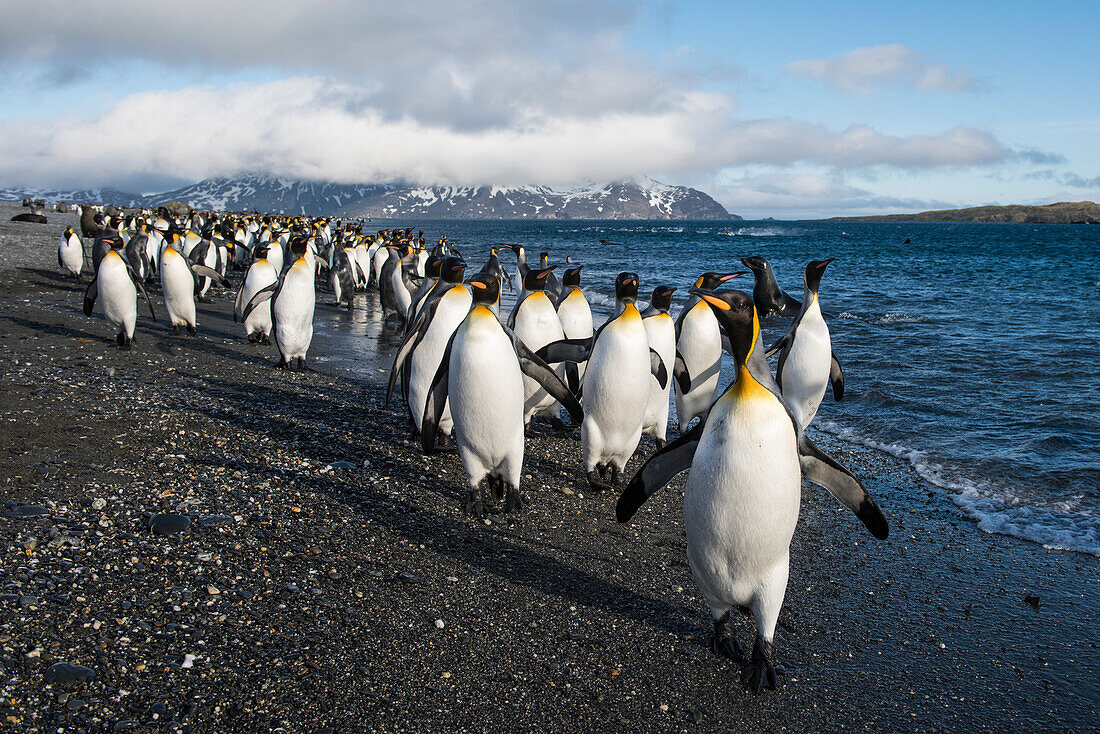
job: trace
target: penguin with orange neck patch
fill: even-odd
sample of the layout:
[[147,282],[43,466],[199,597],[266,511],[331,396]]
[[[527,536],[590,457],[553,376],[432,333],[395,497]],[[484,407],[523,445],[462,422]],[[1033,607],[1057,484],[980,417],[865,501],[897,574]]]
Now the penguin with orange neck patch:
[[449,406],[457,450],[468,477],[469,496],[465,508],[468,514],[479,518],[502,501],[504,512],[518,509],[523,503],[519,488],[524,452],[524,376],[530,377],[568,410],[578,424],[584,416],[580,404],[552,369],[529,350],[515,333],[501,324],[489,307],[499,300],[500,281],[490,273],[479,273],[469,281],[473,306],[452,335],[443,354],[427,395],[421,425],[422,448],[429,454],[436,450],[437,430]]
[[603,479],[610,470],[610,484],[617,487],[623,469],[636,449],[642,433],[648,400],[650,374],[654,375],[662,388],[667,385],[668,373],[663,361],[650,347],[646,330],[636,305],[638,290],[638,275],[623,271],[615,280],[616,299],[621,308],[620,313],[605,323],[594,336],[588,339],[570,339],[551,344],[539,351],[538,355],[547,361],[586,362],[582,391],[585,416],[581,428],[581,443],[588,482],[593,489],[603,489]]
[[739,660],[743,655],[729,611],[734,607],[750,612],[756,624],[756,641],[741,677],[751,689],[774,688],[777,682],[773,656],[773,635],[785,594],[789,568],[789,550],[799,513],[802,478],[824,487],[856,514],[876,539],[888,537],[888,521],[857,478],[809,440],[785,403],[767,365],[752,297],[740,291],[718,292],[693,288],[691,292],[713,311],[730,342],[736,377],[697,426],[647,460],[619,498],[616,511],[618,521],[627,522],[647,498],[679,473],[690,468],[683,500],[688,561],[696,584],[709,605],[715,624],[714,651]]

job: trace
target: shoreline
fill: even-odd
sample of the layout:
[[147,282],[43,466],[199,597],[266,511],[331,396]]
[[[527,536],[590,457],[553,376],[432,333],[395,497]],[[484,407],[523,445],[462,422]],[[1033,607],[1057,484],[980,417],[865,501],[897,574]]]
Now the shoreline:
[[[710,618],[685,565],[681,507],[683,476],[648,502],[628,526],[613,521],[614,495],[587,492],[575,435],[540,434],[527,442],[523,488],[528,506],[510,521],[476,524],[461,513],[464,477],[456,454],[426,458],[408,436],[401,406],[383,406],[384,383],[394,342],[372,321],[378,298],[361,294],[351,317],[319,300],[316,319],[328,322],[311,348],[313,375],[275,371],[274,349],[247,345],[223,293],[200,307],[199,337],[173,337],[166,325],[140,317],[133,351],[116,351],[104,320],[80,313],[82,288],[57,272],[54,248],[67,219],[53,214],[48,226],[9,223],[0,207],[0,286],[3,292],[4,406],[3,498],[4,596],[1,720],[16,731],[64,727],[109,730],[126,721],[158,730],[468,730],[544,728],[571,732],[618,726],[654,731],[795,730],[1082,731],[1092,727],[1100,660],[1090,627],[1100,605],[1100,559],[982,531],[902,460],[815,431],[815,439],[862,478],[891,521],[891,539],[878,543],[824,491],[806,484],[775,652],[785,670],[776,692],[756,696],[740,687],[737,666],[709,653]],[[62,660],[91,667],[97,678],[72,690],[43,683],[47,665]],[[184,535],[153,536],[144,519],[160,511],[187,514],[193,522]],[[15,501],[42,505],[45,516],[10,518]],[[341,351],[339,340],[380,339],[380,346]],[[645,439],[627,472],[653,451]],[[1041,597],[1038,610],[1022,601],[1027,594]],[[164,307],[156,286],[150,293],[161,315]]]

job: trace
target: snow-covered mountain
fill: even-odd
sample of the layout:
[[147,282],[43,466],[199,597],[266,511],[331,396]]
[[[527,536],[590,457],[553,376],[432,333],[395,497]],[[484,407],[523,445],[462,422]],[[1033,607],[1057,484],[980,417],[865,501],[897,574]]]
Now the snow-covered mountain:
[[721,220],[738,219],[705,193],[688,187],[667,185],[646,177],[618,182],[586,185],[562,190],[543,186],[412,186],[397,184],[339,184],[250,175],[241,177],[208,179],[179,189],[145,197],[107,189],[75,191],[48,191],[25,189],[0,189],[0,199],[19,200],[27,196],[53,201],[112,203],[124,206],[153,206],[170,202],[183,202],[199,209],[223,211],[251,211],[314,215],[369,216],[375,218],[554,219],[580,219]]

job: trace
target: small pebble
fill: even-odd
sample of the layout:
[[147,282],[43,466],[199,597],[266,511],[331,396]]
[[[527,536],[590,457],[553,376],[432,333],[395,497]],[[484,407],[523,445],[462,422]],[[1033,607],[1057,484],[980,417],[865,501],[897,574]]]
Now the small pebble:
[[443,629],[445,626],[445,622],[441,619],[436,619],[434,623],[435,627],[438,629]]

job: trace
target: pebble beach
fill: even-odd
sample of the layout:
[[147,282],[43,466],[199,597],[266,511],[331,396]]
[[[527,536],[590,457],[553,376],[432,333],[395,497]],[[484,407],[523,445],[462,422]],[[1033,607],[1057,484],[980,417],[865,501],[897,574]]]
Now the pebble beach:
[[[466,480],[455,452],[426,458],[409,434],[402,406],[383,401],[395,340],[380,334],[350,370],[331,342],[349,313],[318,300],[316,320],[335,324],[314,341],[310,373],[275,371],[275,348],[249,344],[232,318],[232,292],[216,290],[212,304],[200,304],[198,336],[173,336],[168,326],[140,315],[133,350],[118,351],[109,325],[80,311],[85,286],[56,267],[57,238],[77,217],[48,212],[48,225],[9,222],[22,207],[0,203],[0,477],[0,731],[605,731],[1096,731],[1100,684],[1100,558],[983,532],[905,461],[819,432],[813,438],[861,478],[891,521],[890,539],[879,543],[823,490],[805,483],[775,652],[783,670],[776,691],[756,695],[740,686],[737,665],[710,652],[711,620],[687,567],[682,512],[683,475],[649,501],[627,526],[614,521],[614,494],[592,494],[584,478],[577,435],[540,426],[526,444],[523,511],[478,522],[462,514]],[[381,313],[376,293],[355,300],[359,316]],[[629,476],[654,449],[646,438],[626,471]],[[161,316],[159,285],[149,291]]]

